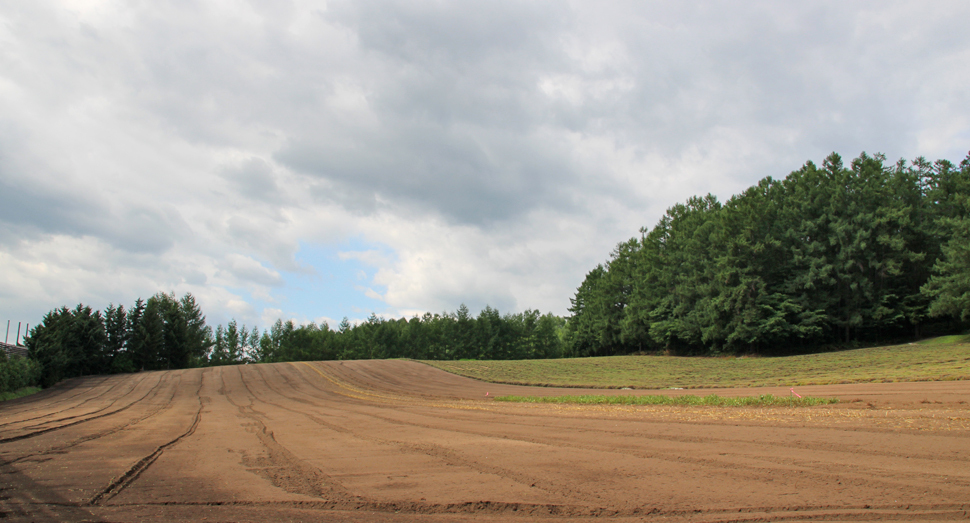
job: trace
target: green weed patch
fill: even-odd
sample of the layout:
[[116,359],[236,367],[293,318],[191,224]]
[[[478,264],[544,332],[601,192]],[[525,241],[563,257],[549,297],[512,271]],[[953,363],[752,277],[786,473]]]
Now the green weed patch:
[[626,395],[613,396],[599,395],[556,396],[549,397],[527,396],[504,396],[496,397],[495,401],[533,403],[576,404],[593,405],[661,405],[736,407],[800,407],[833,404],[838,403],[838,399],[833,398],[797,397],[777,397],[769,394],[765,395],[742,397],[723,397],[715,395],[702,396],[690,395],[675,396],[647,395],[642,396]]
[[821,385],[859,383],[970,380],[970,343],[964,343],[964,336],[933,339],[923,343],[784,357],[723,357],[623,356],[565,359],[501,361],[424,361],[428,364],[452,373],[489,382],[509,384],[564,387],[658,389],[680,388],[687,389],[705,388]]
[[6,401],[30,395],[34,394],[43,390],[39,387],[26,387],[13,391],[0,393],[0,401]]

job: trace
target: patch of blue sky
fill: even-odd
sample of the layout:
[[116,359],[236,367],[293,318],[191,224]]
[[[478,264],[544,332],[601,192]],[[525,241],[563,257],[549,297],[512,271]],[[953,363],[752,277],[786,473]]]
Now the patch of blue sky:
[[[292,319],[298,323],[320,322],[324,318],[335,329],[343,317],[347,317],[351,322],[364,321],[373,313],[386,317],[396,317],[396,312],[379,298],[386,293],[386,287],[374,284],[373,279],[382,264],[394,264],[397,259],[396,253],[387,246],[357,238],[352,238],[342,243],[325,245],[301,242],[296,258],[300,271],[279,271],[284,283],[280,286],[254,292],[253,288],[229,287],[225,289],[237,296],[253,309],[249,314],[237,310],[235,316],[240,324],[247,323],[250,328],[255,325],[262,329],[269,328],[277,316],[284,321]],[[208,318],[211,325],[227,323],[231,318],[216,314]],[[271,312],[279,310],[278,316]]]
[[260,304],[264,308],[280,308],[286,317],[315,322],[318,318],[330,318],[334,323],[345,317],[356,319],[366,319],[372,313],[387,315],[391,310],[379,297],[386,293],[386,287],[375,285],[373,280],[381,262],[394,263],[397,254],[386,246],[358,238],[353,238],[343,243],[335,245],[321,245],[301,242],[296,258],[303,271],[291,272],[280,271],[286,285],[271,292],[280,302]]

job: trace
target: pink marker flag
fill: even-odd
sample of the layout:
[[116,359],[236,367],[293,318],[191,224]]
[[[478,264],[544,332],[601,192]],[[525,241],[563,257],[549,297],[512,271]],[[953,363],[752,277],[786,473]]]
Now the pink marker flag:
[[489,394],[487,391],[485,396],[487,396],[485,397],[489,396]]
[[790,388],[791,393],[795,396],[799,398],[802,398],[802,396],[795,392],[793,388],[794,387]]

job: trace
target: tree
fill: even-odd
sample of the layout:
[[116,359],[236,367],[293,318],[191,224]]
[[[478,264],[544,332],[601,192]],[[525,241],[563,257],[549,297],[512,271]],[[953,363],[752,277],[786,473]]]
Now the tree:
[[134,372],[134,365],[127,350],[127,346],[129,338],[128,317],[124,307],[120,305],[116,307],[110,303],[104,314],[105,334],[105,351],[110,357],[110,373]]
[[970,218],[965,217],[948,220],[954,235],[943,247],[943,256],[934,267],[934,273],[922,288],[923,294],[933,300],[929,308],[929,314],[936,317],[943,316],[952,316],[964,321],[970,320]]
[[611,337],[608,333],[604,333],[605,304],[603,297],[607,271],[603,265],[599,265],[587,274],[571,302],[569,310],[572,314],[567,322],[566,331],[566,355],[573,357],[598,356],[604,350],[602,341]]
[[934,218],[932,225],[934,231],[942,239],[941,256],[933,266],[933,274],[921,289],[921,294],[931,301],[928,314],[935,317],[950,316],[965,322],[970,320],[970,153],[955,170],[951,164],[937,162],[928,192]]
[[712,288],[715,269],[714,258],[720,250],[716,243],[720,204],[712,194],[705,197],[692,197],[684,204],[676,205],[666,212],[669,218],[663,252],[661,257],[660,286],[665,290],[653,313],[654,320],[650,327],[651,338],[671,351],[697,352],[702,350],[705,336],[705,327],[710,325]]
[[[191,293],[186,293],[179,302],[182,319],[185,323],[185,350],[187,357],[186,366],[198,366],[203,364],[213,342],[212,337],[212,329],[206,325],[206,319],[195,299]],[[244,337],[242,345],[244,353],[247,340]],[[244,356],[240,354],[239,361],[242,361]],[[243,333],[248,334],[243,326]]]
[[103,318],[100,311],[93,311],[90,307],[80,304],[72,311],[65,307],[49,312],[40,323],[34,327],[25,342],[30,358],[40,363],[42,368],[41,382],[44,387],[50,386],[65,378],[85,375],[106,373],[110,371],[110,356],[105,352],[106,342]]
[[141,308],[142,299],[136,300],[136,305],[129,314],[131,332],[130,351],[136,369],[145,370],[155,370],[167,368],[167,359],[164,354],[165,344],[165,324],[162,305],[159,299],[150,298]]
[[73,375],[72,370],[76,370],[77,357],[69,352],[65,340],[68,335],[73,318],[71,312],[65,307],[47,312],[41,322],[34,327],[24,341],[30,358],[40,363],[42,369],[41,382],[42,386],[46,388],[69,376]]

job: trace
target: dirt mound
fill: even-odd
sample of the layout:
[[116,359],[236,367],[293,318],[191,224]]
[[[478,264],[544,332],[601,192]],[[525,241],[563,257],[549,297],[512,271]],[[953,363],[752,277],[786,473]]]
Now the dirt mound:
[[[799,394],[840,397],[839,405],[807,408],[733,408],[534,405],[494,402],[494,395],[578,395],[587,391],[488,384],[448,374],[419,363],[402,361],[353,361],[237,366],[76,379],[34,396],[0,404],[0,517],[8,521],[465,521],[549,520],[586,521],[952,520],[970,518],[970,381],[804,387]],[[715,390],[719,395],[788,394],[786,389]],[[609,391],[614,394],[654,394],[658,391]],[[710,391],[665,391],[703,395]]]

